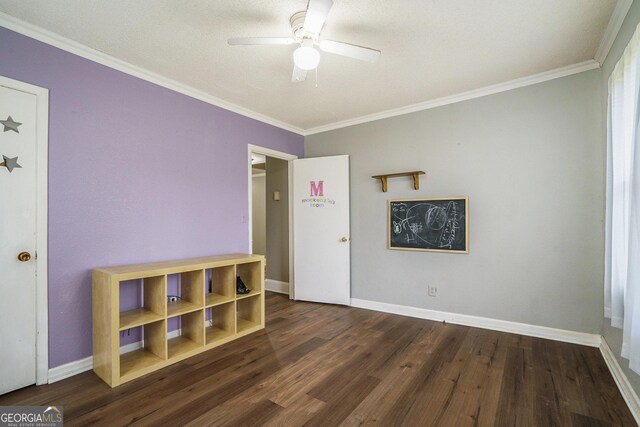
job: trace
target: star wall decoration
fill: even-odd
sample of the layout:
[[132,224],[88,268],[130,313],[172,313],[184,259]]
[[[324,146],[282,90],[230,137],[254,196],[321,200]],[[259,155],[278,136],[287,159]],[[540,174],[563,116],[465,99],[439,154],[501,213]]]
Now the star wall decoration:
[[22,123],[14,121],[10,115],[6,120],[0,120],[0,122],[4,127],[4,132],[6,132],[10,130],[19,133],[18,127],[23,124]]
[[18,157],[10,158],[7,157],[3,155],[2,158],[3,156],[4,161],[0,163],[0,166],[5,166],[8,170],[11,173],[14,168],[22,168],[22,166],[17,163]]

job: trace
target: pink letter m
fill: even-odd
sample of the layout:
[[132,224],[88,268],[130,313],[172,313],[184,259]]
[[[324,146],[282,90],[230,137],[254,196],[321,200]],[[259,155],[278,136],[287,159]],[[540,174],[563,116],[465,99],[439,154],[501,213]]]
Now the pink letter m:
[[314,197],[323,196],[323,182],[325,181],[318,181],[317,185],[315,181],[310,181],[311,187],[310,197]]

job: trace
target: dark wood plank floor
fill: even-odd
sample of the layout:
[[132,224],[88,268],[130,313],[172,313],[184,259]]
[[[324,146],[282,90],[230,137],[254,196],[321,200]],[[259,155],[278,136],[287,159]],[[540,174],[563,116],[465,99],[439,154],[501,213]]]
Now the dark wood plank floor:
[[474,328],[410,318],[346,307],[290,301],[282,295],[268,294],[267,299],[267,326],[265,330],[197,356],[112,390],[90,371],[51,385],[26,388],[0,397],[0,405],[64,405],[65,425],[141,425],[320,426],[393,425],[416,426],[553,426],[631,426],[635,424],[598,350],[593,348]]

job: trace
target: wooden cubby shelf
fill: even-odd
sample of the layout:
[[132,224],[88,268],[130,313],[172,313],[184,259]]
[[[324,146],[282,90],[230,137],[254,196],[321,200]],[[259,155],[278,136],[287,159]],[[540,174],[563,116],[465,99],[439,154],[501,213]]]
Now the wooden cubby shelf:
[[150,367],[156,366],[159,368],[164,360],[147,350],[143,349],[139,349],[134,351],[127,353],[122,356],[120,361],[121,371],[120,381],[123,382],[136,378],[140,372],[147,373],[144,371]]
[[263,316],[264,310],[261,310],[260,306],[262,299],[260,294],[256,294],[251,297],[241,299],[236,302],[237,306],[237,329],[238,333],[260,329],[261,325],[261,320]]
[[210,307],[227,303],[235,300],[233,296],[227,296],[215,294],[210,294],[206,296],[205,305],[206,307]]
[[[143,341],[142,348],[126,353],[119,355],[120,371],[120,377],[122,382],[135,378],[148,372],[149,368],[158,367],[166,360],[166,319],[155,322],[146,324],[139,328],[143,334]],[[120,353],[120,347],[116,350]]]
[[205,329],[206,337],[206,343],[211,344],[217,342],[227,341],[236,334],[235,311],[235,302],[231,302],[226,304],[214,306],[209,308],[205,311],[207,325]]
[[230,265],[228,266],[218,267],[207,270],[207,277],[209,277],[209,281],[207,282],[205,294],[205,307],[210,307],[230,302],[235,300],[235,295],[236,270],[235,265]]
[[191,312],[196,311],[202,308],[196,304],[183,300],[179,300],[175,302],[168,302],[168,317],[173,317]]
[[166,314],[166,277],[162,276],[153,276],[131,281],[123,281],[125,286],[133,288],[137,295],[143,295],[138,308],[129,310],[121,311],[119,317],[119,330],[126,330],[164,319]]
[[[93,332],[93,358],[94,372],[110,386],[114,387],[204,351],[264,328],[264,257],[259,255],[234,254],[165,262],[94,269],[92,284]],[[236,276],[240,276],[252,293],[244,295],[236,295]],[[139,336],[139,344],[134,351],[126,351],[133,344],[121,339],[130,341]],[[169,295],[178,297],[177,301],[168,302]]]
[[172,319],[180,321],[176,329],[181,334],[168,340],[168,357],[171,358],[185,354],[204,346],[204,315],[203,310],[198,310]]
[[236,267],[236,274],[241,277],[247,288],[251,289],[251,294],[257,294],[262,291],[264,282],[264,268],[260,262],[247,262],[249,263],[239,264]]
[[164,316],[153,312],[144,308],[136,309],[120,313],[120,330],[124,330],[132,328],[164,319]]
[[236,300],[238,300],[252,297],[261,293],[259,292],[252,292],[248,294],[238,295],[237,294]]

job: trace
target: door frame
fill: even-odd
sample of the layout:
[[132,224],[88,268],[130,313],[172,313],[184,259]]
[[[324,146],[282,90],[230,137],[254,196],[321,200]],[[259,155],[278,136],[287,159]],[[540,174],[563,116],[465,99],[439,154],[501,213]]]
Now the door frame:
[[253,223],[252,212],[252,192],[253,188],[252,175],[252,154],[259,154],[287,161],[288,183],[288,207],[289,219],[288,223],[289,251],[289,299],[295,299],[294,261],[293,248],[293,181],[293,161],[299,158],[298,156],[256,145],[248,144],[248,224],[249,252],[252,253],[253,249],[252,245],[253,241],[252,228]]
[[5,77],[0,75],[0,86],[34,95],[36,96],[36,229],[36,245],[34,258],[36,262],[36,288],[35,292],[36,298],[35,304],[36,314],[36,384],[40,385],[48,382],[49,359],[48,348],[49,337],[48,330],[48,192],[48,129],[49,107],[49,90],[41,87]]

